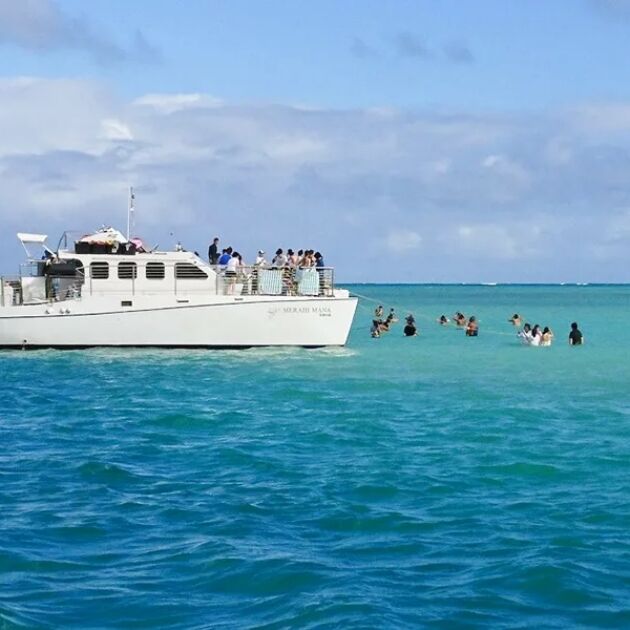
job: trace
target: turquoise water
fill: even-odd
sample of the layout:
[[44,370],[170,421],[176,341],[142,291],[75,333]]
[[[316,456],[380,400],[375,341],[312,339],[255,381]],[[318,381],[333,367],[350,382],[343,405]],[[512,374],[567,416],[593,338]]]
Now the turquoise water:
[[[347,349],[275,349],[226,352],[157,351],[17,352],[0,354],[2,385],[0,389],[0,627],[359,628],[544,628],[630,626],[630,341],[627,324],[630,287],[491,287],[354,286],[359,293],[417,315],[421,336],[403,339],[400,324],[381,340],[368,337],[373,302],[362,302]],[[515,311],[556,331],[552,348],[522,348],[506,320]],[[478,339],[433,323],[437,316],[457,310],[477,315],[481,323]],[[575,318],[588,341],[583,348],[569,348],[565,338]]]

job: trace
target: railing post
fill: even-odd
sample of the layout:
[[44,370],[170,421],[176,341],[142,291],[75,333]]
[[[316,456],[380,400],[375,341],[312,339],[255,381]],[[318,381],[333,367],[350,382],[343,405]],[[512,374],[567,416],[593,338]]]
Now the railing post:
[[3,308],[5,305],[5,296],[4,281],[4,277],[0,277],[0,303]]

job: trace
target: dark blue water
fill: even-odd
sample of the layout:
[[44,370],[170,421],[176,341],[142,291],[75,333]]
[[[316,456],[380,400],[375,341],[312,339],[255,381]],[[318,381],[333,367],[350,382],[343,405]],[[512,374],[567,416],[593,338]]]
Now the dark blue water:
[[[362,302],[348,348],[329,350],[257,350],[234,352],[45,351],[1,353],[2,383],[0,393],[0,627],[58,627],[475,628],[630,627],[630,337],[627,327],[630,288],[624,287],[355,287],[361,294],[416,314],[422,335],[404,340],[400,325],[377,341],[367,334],[374,302]],[[521,348],[506,320],[515,311],[555,330],[552,348]],[[434,318],[457,309],[480,317],[482,333],[474,340],[435,324]],[[576,318],[588,341],[583,348],[568,348],[565,335]]]

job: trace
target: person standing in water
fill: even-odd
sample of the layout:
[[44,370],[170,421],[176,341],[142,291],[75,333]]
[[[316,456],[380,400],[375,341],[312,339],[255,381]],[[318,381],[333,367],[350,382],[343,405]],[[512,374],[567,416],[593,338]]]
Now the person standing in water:
[[531,327],[529,323],[525,323],[522,330],[517,334],[517,338],[518,336],[525,345],[530,345],[532,338]]
[[388,331],[393,324],[399,322],[395,312],[394,308],[391,308],[389,313],[385,320],[382,324],[381,329],[383,331]]
[[474,337],[478,336],[479,329],[478,328],[478,323],[475,316],[471,316],[468,321],[466,326],[465,335],[469,337]]
[[508,321],[514,325],[514,326],[519,327],[521,326],[521,319],[519,315],[520,314],[514,313],[513,315]]
[[541,345],[542,339],[542,334],[541,329],[539,324],[535,324],[531,331],[531,336],[530,345],[537,347]]
[[583,345],[584,341],[584,337],[581,331],[580,331],[576,322],[571,323],[571,330],[569,334],[569,345],[575,346],[578,345]]
[[403,330],[404,336],[409,337],[413,336],[417,336],[417,329],[415,323],[415,319],[411,313],[406,318],[406,324]]
[[544,347],[547,347],[551,346],[553,338],[554,337],[553,333],[549,327],[545,326],[543,330],[541,343],[540,345]]

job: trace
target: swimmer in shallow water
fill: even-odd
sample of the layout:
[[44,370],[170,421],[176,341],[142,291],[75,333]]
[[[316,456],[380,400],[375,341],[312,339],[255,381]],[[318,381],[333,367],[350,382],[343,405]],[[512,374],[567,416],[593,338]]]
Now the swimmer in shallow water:
[[516,313],[508,320],[513,325],[517,327],[521,327],[521,320],[520,316]]
[[454,317],[455,324],[459,327],[464,327],[466,324],[466,319],[463,313],[459,312],[457,312]]
[[532,337],[531,332],[531,327],[529,323],[525,323],[522,330],[517,333],[517,337],[521,339],[522,343],[529,345],[531,342]]
[[371,336],[373,338],[379,338],[380,336],[382,322],[378,319],[374,319],[372,322],[372,326],[370,330]]
[[405,318],[406,324],[403,330],[404,336],[409,337],[413,336],[417,336],[417,328],[415,323],[415,319],[411,313]]
[[580,331],[576,322],[571,323],[571,330],[569,334],[569,344],[573,346],[583,345],[584,341],[584,337],[581,331]]
[[543,329],[541,342],[540,346],[547,347],[551,346],[554,335],[553,334],[553,333],[548,326]]
[[398,319],[393,308],[391,308],[389,313],[385,320],[381,326],[381,331],[387,332],[393,324],[398,322]]
[[440,317],[437,321],[439,324],[443,326],[448,324],[450,320],[443,314]]
[[531,331],[531,336],[530,345],[537,347],[541,345],[542,339],[542,333],[540,325],[535,324]]
[[470,337],[474,337],[478,336],[479,329],[478,327],[478,323],[475,316],[471,316],[468,321],[465,332],[466,336]]

